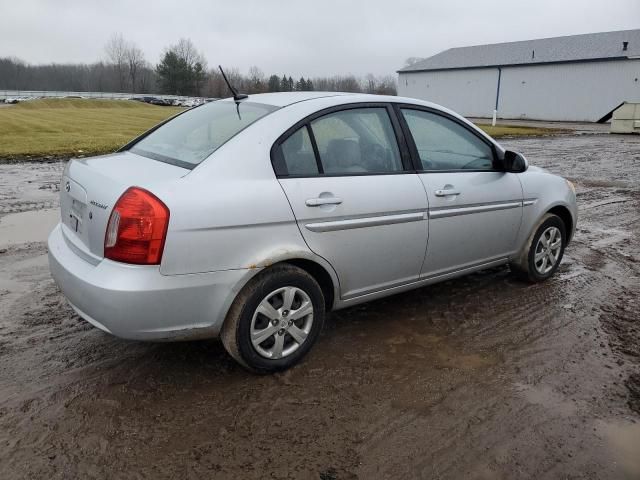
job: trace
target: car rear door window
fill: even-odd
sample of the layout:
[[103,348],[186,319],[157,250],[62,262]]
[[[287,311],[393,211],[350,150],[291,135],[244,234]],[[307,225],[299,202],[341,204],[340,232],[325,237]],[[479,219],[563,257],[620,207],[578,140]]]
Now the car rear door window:
[[307,127],[303,126],[290,136],[280,145],[278,154],[280,158],[279,161],[280,166],[278,174],[311,176],[319,173],[318,167],[310,137]]
[[403,167],[399,150],[392,125],[386,107],[371,107],[343,110],[331,113],[312,121],[310,125],[315,139],[322,166],[325,174],[340,174],[344,175],[374,173],[387,173],[403,171]]
[[402,109],[402,113],[412,135],[422,166],[423,170],[494,170],[494,155],[492,147],[459,123],[440,115],[422,110]]

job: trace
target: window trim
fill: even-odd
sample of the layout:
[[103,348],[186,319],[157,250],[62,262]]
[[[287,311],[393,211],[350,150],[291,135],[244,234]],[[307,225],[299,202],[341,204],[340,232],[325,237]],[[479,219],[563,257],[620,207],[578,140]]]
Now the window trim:
[[[347,104],[336,105],[314,112],[288,128],[273,144],[270,150],[270,156],[273,169],[277,179],[300,178],[312,178],[393,175],[415,173],[408,145],[392,104],[388,102],[355,102]],[[385,109],[392,127],[402,166],[402,170],[387,172],[359,172],[337,173],[324,173],[324,171],[311,124],[314,120],[336,112],[365,108],[381,108]],[[303,127],[306,127],[310,137],[319,171],[317,174],[278,174],[278,170],[286,167],[280,146],[293,134]]]
[[[324,167],[322,163],[314,133],[311,126],[311,122],[308,122],[305,126],[308,135],[310,140],[318,171],[318,175],[324,175]],[[298,130],[293,133],[295,134]],[[290,136],[286,139],[290,138]]]
[[[483,136],[456,117],[441,110],[426,106],[403,103],[394,103],[394,110],[406,139],[416,173],[449,173],[472,172],[505,172],[504,168],[495,168],[499,163],[499,157],[497,148],[495,143]],[[462,127],[491,148],[493,157],[492,161],[493,169],[424,169],[419,154],[416,143],[401,109],[422,111],[443,117],[452,121]]]

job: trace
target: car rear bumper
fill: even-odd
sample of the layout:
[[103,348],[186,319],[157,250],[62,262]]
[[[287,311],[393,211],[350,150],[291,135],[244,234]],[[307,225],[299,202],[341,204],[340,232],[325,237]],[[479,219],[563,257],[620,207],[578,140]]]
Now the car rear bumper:
[[104,259],[95,265],[76,254],[73,247],[65,238],[59,224],[49,236],[48,243],[50,269],[54,279],[74,309],[91,324],[109,333],[124,338],[138,340],[181,340],[214,337],[218,335],[226,314],[238,291],[257,272],[253,270],[229,270],[209,273],[163,276],[157,266],[141,266],[124,264]]

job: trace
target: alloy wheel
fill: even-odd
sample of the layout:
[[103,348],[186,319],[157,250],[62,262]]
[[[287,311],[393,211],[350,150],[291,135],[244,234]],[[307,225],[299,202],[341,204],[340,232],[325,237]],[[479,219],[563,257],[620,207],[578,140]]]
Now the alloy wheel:
[[553,269],[557,262],[560,255],[562,244],[562,235],[559,229],[555,226],[551,226],[544,231],[536,244],[534,262],[536,270],[539,274],[544,275],[548,274]]
[[291,286],[285,286],[274,291],[265,296],[256,309],[252,318],[250,330],[251,343],[258,354],[269,359],[280,359],[292,354],[305,342],[311,330],[314,311],[312,302],[308,294],[299,288]]

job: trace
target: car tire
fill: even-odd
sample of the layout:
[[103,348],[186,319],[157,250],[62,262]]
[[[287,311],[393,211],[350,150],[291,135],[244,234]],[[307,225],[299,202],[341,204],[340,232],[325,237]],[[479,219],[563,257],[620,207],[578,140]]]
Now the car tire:
[[561,218],[553,214],[545,214],[537,225],[527,242],[520,256],[510,264],[512,271],[520,278],[532,283],[540,282],[549,278],[557,271],[563,256],[567,240],[566,227]]
[[325,304],[322,289],[314,278],[307,272],[295,266],[284,264],[266,269],[250,280],[235,299],[226,317],[220,336],[223,344],[228,353],[245,368],[255,373],[264,374],[285,370],[298,363],[308,352],[316,341],[322,329],[325,315]]

